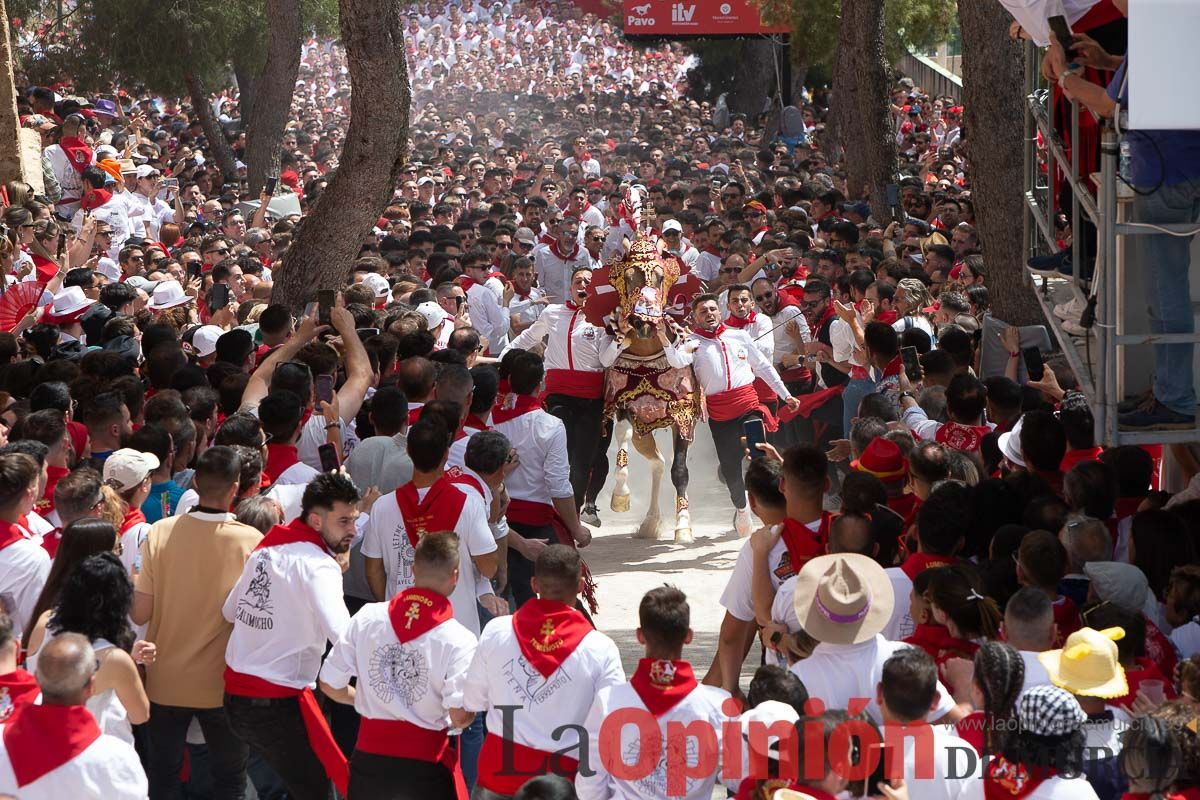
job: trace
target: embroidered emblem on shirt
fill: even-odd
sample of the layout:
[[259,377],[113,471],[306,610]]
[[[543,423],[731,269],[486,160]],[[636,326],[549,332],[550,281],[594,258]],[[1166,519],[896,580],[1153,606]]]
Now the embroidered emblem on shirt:
[[270,597],[271,589],[271,580],[268,570],[270,554],[265,550],[260,553],[256,564],[254,576],[247,587],[245,595],[239,600],[236,615],[236,620],[254,629],[265,630],[273,630],[273,608]]
[[429,668],[423,653],[416,648],[396,643],[378,648],[371,653],[368,669],[368,683],[382,702],[389,703],[396,697],[406,705],[412,706],[422,699],[428,690]]

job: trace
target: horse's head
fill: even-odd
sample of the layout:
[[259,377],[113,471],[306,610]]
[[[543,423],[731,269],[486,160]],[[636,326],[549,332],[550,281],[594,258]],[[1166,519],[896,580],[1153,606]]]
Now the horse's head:
[[665,260],[660,258],[655,246],[647,239],[638,237],[624,257],[610,265],[610,280],[617,288],[620,298],[620,314],[628,320],[635,337],[642,339],[654,339],[656,326],[662,321],[665,311],[665,299],[670,288],[679,276],[678,265],[673,259]]

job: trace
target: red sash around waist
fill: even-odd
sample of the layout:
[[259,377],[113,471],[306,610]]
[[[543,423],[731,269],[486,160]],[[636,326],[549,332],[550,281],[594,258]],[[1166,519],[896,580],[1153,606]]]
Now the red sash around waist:
[[279,685],[255,676],[237,672],[227,667],[224,673],[225,691],[231,695],[275,699],[296,697],[310,745],[329,778],[344,797],[347,792],[349,773],[348,761],[335,741],[311,688],[296,689]]
[[543,526],[551,524],[554,518],[554,508],[551,504],[528,500],[511,498],[506,514],[507,521],[523,524]]
[[604,371],[598,371],[592,372],[579,370],[561,369],[547,369],[545,376],[546,395],[559,394],[587,399],[599,399],[603,397],[604,391]]
[[747,413],[754,411],[761,411],[766,429],[773,432],[778,429],[778,421],[770,409],[761,402],[756,386],[752,383],[737,388],[705,396],[706,407],[710,419],[720,422],[737,420]]
[[578,761],[563,755],[547,752],[503,739],[493,733],[488,733],[481,750],[478,763],[477,784],[498,794],[511,796],[517,792],[523,784],[532,778],[543,774],[554,773],[573,781],[578,767]]
[[447,729],[433,730],[402,720],[386,720],[361,717],[356,750],[376,755],[398,758],[403,758],[440,764],[452,774],[458,800],[468,800],[467,788],[460,768],[459,751],[451,742]]

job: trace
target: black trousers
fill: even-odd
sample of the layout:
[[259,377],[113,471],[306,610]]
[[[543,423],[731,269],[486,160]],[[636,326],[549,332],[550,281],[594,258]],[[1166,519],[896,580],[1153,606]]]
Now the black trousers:
[[180,776],[183,765],[187,731],[192,719],[197,719],[206,740],[212,781],[212,800],[241,800],[245,796],[247,759],[248,755],[246,745],[232,730],[225,712],[221,707],[201,709],[152,704],[149,720],[144,724],[149,754],[147,768],[150,800],[177,800],[183,797]]
[[[534,563],[517,552],[511,545],[507,551],[508,575],[508,584],[512,591],[515,607],[519,608],[525,602],[536,597],[530,585],[534,570]],[[548,525],[540,526],[509,521],[509,528],[526,539],[538,539],[553,545],[557,540],[552,527]]]
[[350,774],[347,800],[455,800],[456,794],[453,777],[448,769],[442,765],[418,760],[377,755],[356,750],[350,760]]
[[231,728],[242,740],[276,771],[286,786],[291,800],[329,800],[331,784],[310,744],[297,698],[256,698],[225,694],[225,709]]
[[577,508],[587,501],[594,502],[607,477],[608,471],[607,448],[611,439],[612,429],[611,424],[606,424],[603,414],[604,399],[587,399],[561,394],[550,394],[546,401],[548,411],[563,421],[566,430],[571,482]]
[[752,411],[733,420],[723,421],[709,420],[709,426],[718,458],[720,472],[729,494],[730,499],[735,508],[741,509],[746,507],[746,499],[743,466],[745,447],[742,441],[744,434],[744,421],[751,419],[762,419],[762,414],[758,411]]

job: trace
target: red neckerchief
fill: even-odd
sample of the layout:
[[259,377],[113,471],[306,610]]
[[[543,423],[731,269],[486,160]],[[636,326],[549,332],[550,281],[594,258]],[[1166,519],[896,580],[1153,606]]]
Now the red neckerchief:
[[580,307],[575,301],[571,300],[567,300],[564,304],[568,309],[572,311],[576,311],[580,309]]
[[924,624],[916,625],[913,635],[904,639],[905,643],[919,647],[927,652],[939,665],[949,658],[956,657],[973,658],[975,653],[978,649],[978,645],[973,642],[951,636],[946,625]]
[[1145,499],[1144,497],[1120,497],[1116,499],[1114,507],[1114,517],[1118,520],[1133,516]]
[[713,255],[719,259],[721,259],[722,255],[719,249],[715,247],[710,245],[705,247],[703,251],[712,255]]
[[814,323],[809,323],[810,333],[814,342],[818,337],[818,333],[827,322],[836,315],[832,303],[831,299],[825,310],[820,318]]
[[727,330],[724,324],[722,322],[711,332],[698,327],[693,329],[693,333],[702,338],[713,340],[717,339]]
[[86,197],[82,198],[80,204],[82,209],[86,211],[91,211],[107,203],[112,197],[112,193],[103,189],[93,189]]
[[575,260],[579,253],[580,248],[578,242],[575,242],[574,247],[571,253],[565,254],[560,251],[557,238],[548,244],[548,248],[558,259],[565,261],[571,261]]
[[402,645],[432,630],[453,616],[452,605],[446,597],[430,590],[413,587],[398,593],[388,604],[388,615],[394,633]]
[[467,473],[460,467],[456,466],[449,469],[445,473],[452,483],[459,485],[464,485],[472,487],[479,495],[481,499],[486,496],[482,482],[473,475]]
[[448,476],[442,475],[429,488],[423,501],[419,499],[418,489],[412,481],[398,488],[395,494],[406,534],[414,548],[422,536],[430,532],[451,531],[455,529],[466,500],[465,492],[453,485]]
[[757,316],[756,311],[751,311],[745,319],[738,318],[731,314],[723,323],[728,327],[738,329],[743,329],[755,323]]
[[269,443],[267,447],[268,455],[264,471],[270,478],[273,483],[279,480],[282,473],[295,464],[299,462],[297,446],[280,443]]
[[0,530],[0,550],[1,550],[19,541],[25,540],[29,538],[25,531],[18,525],[13,523],[4,523]]
[[526,662],[546,679],[555,673],[592,628],[585,616],[573,607],[560,602],[538,598],[524,603],[512,617],[514,631],[520,651]]
[[530,412],[540,409],[543,405],[538,397],[531,395],[523,395],[517,394],[512,408],[495,408],[492,413],[493,423],[497,425],[503,423]]
[[1093,448],[1075,449],[1068,450],[1060,463],[1060,471],[1064,474],[1068,472],[1077,464],[1086,461],[1091,461],[1098,460],[1104,449],[1098,446]]
[[657,660],[643,657],[629,683],[654,717],[659,717],[669,711],[695,689],[697,685],[690,662],[680,660]]
[[34,675],[23,669],[17,668],[12,672],[5,675],[0,675],[0,696],[6,697],[8,701],[5,707],[0,707],[0,723],[10,718],[20,705],[34,701],[40,693],[40,687]]
[[889,362],[884,369],[881,378],[886,378],[899,375],[903,369],[903,362],[902,358],[899,354]]
[[819,528],[815,533],[808,525],[787,517],[782,524],[781,537],[788,552],[791,574],[798,574],[802,566],[809,560],[824,553],[824,547],[832,514],[823,511]]
[[904,561],[900,568],[910,580],[914,580],[918,574],[927,569],[951,566],[958,563],[958,558],[951,556],[929,554],[918,552],[911,555]]
[[478,431],[489,430],[488,424],[474,414],[468,414],[463,424],[463,427]]
[[287,524],[279,524],[272,527],[254,549],[256,550],[300,542],[307,542],[313,544],[327,553],[332,554],[320,533],[303,522],[299,517]]
[[94,154],[92,149],[79,137],[63,137],[59,143],[62,149],[67,156],[70,164],[79,174],[92,164]]
[[139,507],[131,507],[127,511],[121,525],[120,532],[124,533],[137,524],[146,522],[146,517]]
[[82,705],[36,705],[29,703],[17,710],[3,728],[3,741],[18,787],[24,787],[65,764],[79,755],[101,736],[101,732],[91,712]]
[[38,276],[38,282],[44,286],[58,274],[59,266],[55,262],[38,254],[34,253],[30,254]]
[[553,245],[556,241],[555,237],[550,236],[548,233],[539,233],[538,240],[540,244],[549,245],[547,246]]
[[1020,800],[1030,794],[1045,780],[1057,774],[1055,768],[1038,768],[1032,772],[1022,765],[1013,763],[1001,756],[996,756],[989,764],[985,772],[984,789],[986,800]]
[[466,294],[469,290],[469,289],[478,284],[475,280],[465,275],[461,275],[458,280],[460,286]]
[[898,317],[897,313],[893,310],[885,310],[876,312],[874,319],[875,321],[890,325],[897,321]]

